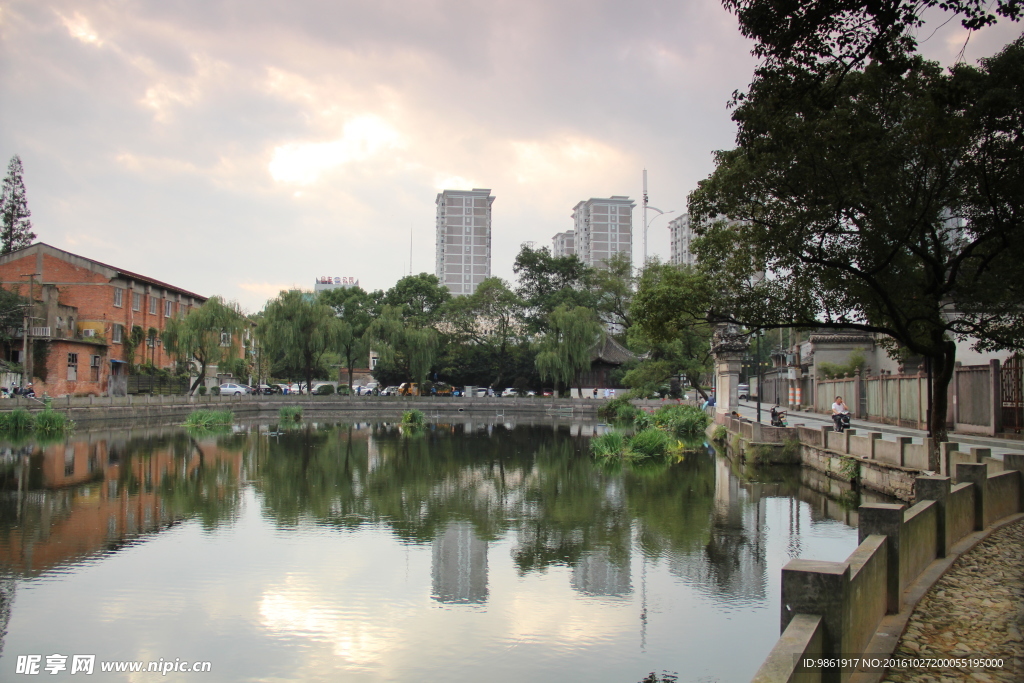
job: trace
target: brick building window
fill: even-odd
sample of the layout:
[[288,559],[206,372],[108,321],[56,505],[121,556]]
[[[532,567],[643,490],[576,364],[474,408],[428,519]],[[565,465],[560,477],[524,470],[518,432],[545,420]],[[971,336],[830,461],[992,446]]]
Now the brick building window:
[[73,381],[77,380],[78,362],[78,353],[67,353],[67,379]]
[[100,380],[100,355],[92,355],[91,358],[90,372],[91,374],[91,380],[95,382]]
[[118,287],[114,287],[114,307],[123,307],[123,298],[124,290]]
[[168,299],[165,303],[165,317],[172,317],[172,312],[173,302]]
[[141,293],[132,293],[132,311],[140,311],[141,307]]
[[158,311],[159,299],[151,295],[150,294],[149,305],[149,314],[153,315],[157,315]]
[[113,324],[112,328],[112,343],[122,343],[123,326],[118,324]]

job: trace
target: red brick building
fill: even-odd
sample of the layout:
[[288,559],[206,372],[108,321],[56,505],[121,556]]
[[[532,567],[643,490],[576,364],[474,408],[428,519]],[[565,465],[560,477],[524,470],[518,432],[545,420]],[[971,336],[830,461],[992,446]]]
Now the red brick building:
[[[38,396],[45,392],[50,396],[123,394],[127,375],[126,344],[134,327],[140,328],[145,339],[134,351],[134,363],[150,362],[156,367],[169,368],[174,360],[164,351],[160,337],[169,318],[186,315],[190,308],[201,305],[207,298],[160,281],[64,251],[43,243],[38,243],[0,257],[0,285],[32,300],[30,339],[41,343],[32,343],[33,382]],[[19,329],[6,352],[8,361],[22,362],[23,336]]]

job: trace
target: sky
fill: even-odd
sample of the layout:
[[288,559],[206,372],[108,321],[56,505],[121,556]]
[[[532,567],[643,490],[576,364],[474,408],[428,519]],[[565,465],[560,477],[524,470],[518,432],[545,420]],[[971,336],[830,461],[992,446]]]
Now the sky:
[[[317,276],[356,277],[365,289],[387,289],[407,273],[434,272],[435,197],[443,189],[491,188],[493,196],[492,274],[513,281],[512,264],[523,241],[550,247],[553,234],[572,228],[571,207],[586,198],[627,195],[636,199],[633,257],[642,260],[641,171],[648,168],[650,204],[673,214],[650,221],[649,254],[669,258],[668,219],[686,211],[686,197],[713,169],[712,152],[732,147],[736,130],[726,107],[733,91],[746,89],[756,63],[732,16],[713,0],[627,2],[610,0],[159,0],[0,0],[0,161],[20,154],[35,233],[42,242],[196,292],[236,300],[253,313],[284,288],[311,289]],[[962,52],[969,62],[993,54],[1021,33],[1021,25],[1004,22],[970,35],[954,20],[936,13],[920,33],[924,55],[948,65]]]

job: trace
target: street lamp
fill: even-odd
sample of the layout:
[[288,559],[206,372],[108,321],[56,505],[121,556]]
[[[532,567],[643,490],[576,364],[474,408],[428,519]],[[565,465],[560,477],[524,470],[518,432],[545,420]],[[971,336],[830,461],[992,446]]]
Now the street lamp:
[[675,212],[674,210],[666,212],[659,209],[648,204],[647,177],[647,170],[643,169],[643,193],[642,200],[644,229],[643,230],[643,256],[642,267],[646,267],[648,255],[648,233],[649,223],[647,215],[648,209],[655,211],[660,215],[653,218],[652,221],[661,215],[667,215]]

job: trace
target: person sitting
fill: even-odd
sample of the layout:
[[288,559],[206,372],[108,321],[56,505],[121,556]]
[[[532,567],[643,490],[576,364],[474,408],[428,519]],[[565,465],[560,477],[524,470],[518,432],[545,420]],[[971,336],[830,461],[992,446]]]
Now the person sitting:
[[841,396],[836,396],[835,401],[832,405],[832,416],[834,424],[834,431],[838,432],[842,432],[844,427],[849,424],[849,410]]

